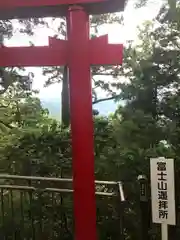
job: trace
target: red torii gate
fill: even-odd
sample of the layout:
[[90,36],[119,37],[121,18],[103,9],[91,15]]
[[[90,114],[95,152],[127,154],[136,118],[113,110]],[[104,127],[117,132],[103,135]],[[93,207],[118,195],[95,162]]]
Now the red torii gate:
[[108,36],[104,36],[97,38],[89,39],[89,14],[94,13],[104,13],[109,11],[114,12],[120,10],[124,7],[125,0],[113,0],[109,1],[99,0],[33,0],[0,0],[0,19],[4,19],[22,17],[58,16],[57,7],[60,13],[59,16],[66,16],[68,27],[68,40],[60,40],[53,38],[49,38],[49,46],[38,47],[34,46],[26,47],[0,47],[0,67],[17,66],[60,66],[64,65],[68,66],[69,70],[70,102],[71,123],[72,137],[73,172],[74,205],[75,227],[75,236],[76,240],[97,240],[96,229],[96,210],[94,168],[94,148],[92,110],[92,95],[90,69],[90,65],[115,65],[122,64],[123,46],[119,44],[108,44]]

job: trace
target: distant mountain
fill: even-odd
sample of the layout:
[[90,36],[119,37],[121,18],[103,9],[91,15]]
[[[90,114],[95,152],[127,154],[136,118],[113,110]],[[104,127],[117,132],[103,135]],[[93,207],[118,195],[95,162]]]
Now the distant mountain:
[[[61,100],[56,98],[54,99],[50,99],[46,98],[48,99],[41,99],[41,102],[43,107],[48,109],[50,114],[53,118],[60,119],[61,117]],[[106,101],[93,105],[94,110],[95,109],[98,110],[101,115],[106,115],[104,116],[111,114],[109,113],[113,113],[116,109],[118,104],[113,101]]]
[[101,102],[93,105],[93,109],[97,109],[101,115],[109,115],[111,113],[115,112],[115,111],[117,108],[118,104],[113,101],[103,101],[105,102]]
[[62,118],[61,117],[61,103],[60,99],[50,99],[46,98],[48,99],[41,99],[41,102],[43,107],[48,109],[51,117],[58,119]]

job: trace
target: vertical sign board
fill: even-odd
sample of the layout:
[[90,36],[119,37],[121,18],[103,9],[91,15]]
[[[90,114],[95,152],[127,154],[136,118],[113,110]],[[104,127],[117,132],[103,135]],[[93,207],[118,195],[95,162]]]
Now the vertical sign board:
[[168,239],[168,225],[175,225],[176,223],[175,208],[175,196],[174,175],[174,159],[166,159],[162,157],[158,158],[152,158],[150,161],[151,183],[151,189],[152,211],[152,219],[153,223],[158,223],[162,225],[162,239],[164,240]]

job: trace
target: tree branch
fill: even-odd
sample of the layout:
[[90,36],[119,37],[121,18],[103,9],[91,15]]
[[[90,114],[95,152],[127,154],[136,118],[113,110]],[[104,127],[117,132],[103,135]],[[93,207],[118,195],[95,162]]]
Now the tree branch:
[[0,123],[4,125],[6,127],[10,129],[13,129],[14,127],[7,123],[5,123],[1,120],[0,119]]
[[112,76],[116,74],[111,73],[106,73],[96,72],[98,73],[94,73],[94,75],[99,76],[111,76],[114,77]]
[[93,104],[95,104],[106,101],[117,99],[120,95],[116,95],[116,96],[109,97],[100,99],[93,101],[92,105]]

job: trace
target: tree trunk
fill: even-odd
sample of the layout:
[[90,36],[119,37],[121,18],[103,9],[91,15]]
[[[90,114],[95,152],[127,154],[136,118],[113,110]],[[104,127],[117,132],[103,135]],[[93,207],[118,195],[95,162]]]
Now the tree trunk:
[[62,85],[62,105],[61,116],[62,124],[66,127],[68,127],[70,123],[70,109],[69,92],[69,85],[68,72],[68,68],[69,67],[65,66],[64,69]]

